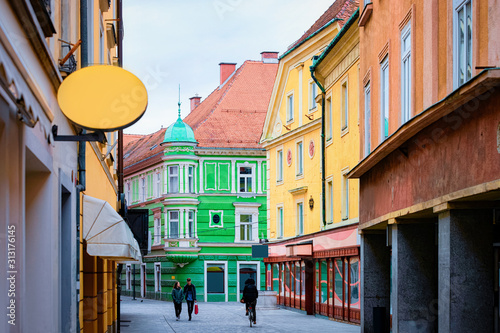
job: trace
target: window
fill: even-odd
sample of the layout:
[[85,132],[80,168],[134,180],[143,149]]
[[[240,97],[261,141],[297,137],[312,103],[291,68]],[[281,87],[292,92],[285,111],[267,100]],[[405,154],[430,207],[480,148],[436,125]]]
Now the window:
[[289,122],[293,121],[294,117],[294,102],[293,93],[290,93],[287,97],[287,122]]
[[364,145],[364,150],[365,156],[368,156],[371,150],[370,142],[371,138],[371,128],[370,130],[371,122],[371,99],[370,82],[368,82],[364,89],[365,101],[365,112]]
[[303,142],[301,141],[299,142],[297,142],[296,147],[297,163],[296,170],[296,175],[298,176],[302,176],[303,174]]
[[389,135],[389,76],[388,57],[386,57],[381,64],[381,95],[380,99],[381,103],[381,141],[384,141]]
[[141,179],[141,201],[143,202],[145,201],[146,191],[146,181],[144,177],[142,178]]
[[251,241],[253,240],[252,233],[252,215],[244,214],[240,216],[240,240],[243,241]]
[[345,220],[349,218],[349,180],[346,175],[348,170],[344,172],[342,182],[342,219]]
[[194,193],[194,166],[188,166],[188,193]]
[[156,197],[158,197],[162,196],[162,192],[161,181],[161,173],[156,173]]
[[191,209],[188,213],[188,232],[189,238],[194,238],[195,236],[194,218],[195,212],[192,210]]
[[317,106],[316,102],[317,90],[317,86],[315,82],[313,81],[311,81],[309,85],[309,110],[312,110],[316,108]]
[[341,115],[341,130],[346,130],[348,126],[348,86],[347,81],[342,82],[341,92],[342,96],[341,97],[342,103],[341,108],[342,106]]
[[278,207],[277,210],[277,230],[278,238],[282,238],[284,235],[284,214],[283,207]]
[[254,192],[253,187],[253,170],[254,168],[250,166],[240,166],[239,169],[239,192],[242,193],[250,193]]
[[161,263],[155,263],[155,284],[155,292],[161,292]]
[[327,214],[328,222],[333,222],[333,182],[331,181],[329,181],[327,186],[328,204],[328,209]]
[[179,191],[179,183],[178,166],[170,166],[168,167],[169,179],[169,193],[178,193]]
[[206,273],[207,285],[207,294],[225,294],[225,263],[207,263]]
[[297,235],[302,235],[304,232],[304,223],[303,208],[303,204],[304,203],[300,202],[298,203],[297,204]]
[[258,288],[259,290],[257,271],[257,264],[254,264],[238,263],[239,269],[239,293],[242,293],[245,286],[245,281],[248,279],[253,279],[256,283],[257,290]]
[[333,127],[333,120],[332,107],[331,98],[327,98],[326,101],[327,122],[327,140],[331,140],[332,139]]
[[131,186],[130,182],[127,183],[126,200],[126,204],[129,205],[131,201]]
[[411,69],[411,31],[410,26],[411,22],[409,22],[402,31],[401,36],[401,104],[401,113],[402,124],[408,121],[411,117],[411,80],[412,76]]
[[282,182],[283,180],[283,150],[278,150],[277,153],[277,178],[276,176],[277,182]]
[[132,265],[128,264],[126,266],[126,288],[127,290],[131,290],[131,266]]
[[169,237],[172,238],[179,238],[179,211],[169,211]]
[[467,1],[463,1],[455,8],[454,29],[454,49],[455,47],[454,58],[455,63],[454,70],[455,81],[458,87],[472,78],[472,4],[472,0]]
[[161,219],[157,218],[155,218],[154,221],[154,234],[153,239],[154,237],[153,245],[159,245],[161,242]]
[[223,226],[223,211],[209,211],[210,219],[209,223],[209,227],[215,227],[222,228]]

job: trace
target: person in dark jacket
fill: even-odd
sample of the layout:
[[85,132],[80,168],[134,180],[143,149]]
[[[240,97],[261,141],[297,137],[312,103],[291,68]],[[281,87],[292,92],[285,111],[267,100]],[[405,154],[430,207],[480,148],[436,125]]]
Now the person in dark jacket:
[[187,283],[184,288],[184,293],[188,308],[189,321],[191,321],[194,303],[196,302],[196,290],[195,286],[191,283],[191,278],[187,278]]
[[180,320],[180,316],[182,309],[182,302],[184,298],[184,294],[179,282],[177,281],[176,281],[173,288],[172,293],[172,297],[175,309],[176,319],[177,321]]
[[254,280],[250,278],[245,281],[245,286],[243,292],[243,298],[245,302],[247,311],[246,311],[248,316],[248,306],[252,305],[252,309],[254,321],[253,323],[256,324],[256,307],[258,295],[258,291],[256,286],[255,284],[255,280]]

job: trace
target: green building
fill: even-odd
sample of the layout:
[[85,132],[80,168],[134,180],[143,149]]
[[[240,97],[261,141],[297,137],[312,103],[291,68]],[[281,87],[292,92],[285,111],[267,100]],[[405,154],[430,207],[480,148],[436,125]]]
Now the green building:
[[236,70],[236,64],[220,63],[220,85],[200,104],[200,97],[191,97],[191,112],[183,121],[180,116],[173,125],[149,135],[125,135],[126,144],[124,151],[125,193],[129,209],[140,208],[149,210],[149,223],[151,238],[151,252],[143,258],[143,264],[127,265],[122,276],[122,295],[132,295],[134,280],[137,297],[169,300],[174,281],[180,281],[183,286],[189,276],[197,288],[197,301],[236,301],[240,299],[245,280],[250,277],[255,279],[259,288],[264,290],[265,280],[263,260],[251,258],[251,247],[268,238],[266,185],[268,172],[265,150],[260,146],[259,141],[277,69],[277,52],[262,52],[262,61],[247,61]]

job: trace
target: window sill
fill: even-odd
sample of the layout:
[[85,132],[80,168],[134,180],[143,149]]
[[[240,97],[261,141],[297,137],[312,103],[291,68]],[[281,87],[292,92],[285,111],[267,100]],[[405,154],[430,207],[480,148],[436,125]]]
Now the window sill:
[[304,174],[302,173],[303,174],[296,175],[295,179],[297,180],[302,179],[304,179]]
[[276,182],[276,186],[279,186],[284,184],[284,182],[285,181],[281,180]]
[[341,130],[341,134],[340,136],[341,138],[347,134],[349,133],[349,128],[347,127]]
[[289,119],[291,120],[287,120],[286,125],[290,125],[290,124],[294,123],[294,119]]
[[311,114],[317,111],[318,109],[316,105],[314,108],[310,108],[308,111],[308,114]]
[[326,148],[332,145],[333,144],[333,140],[331,138],[327,140],[326,143],[325,148]]

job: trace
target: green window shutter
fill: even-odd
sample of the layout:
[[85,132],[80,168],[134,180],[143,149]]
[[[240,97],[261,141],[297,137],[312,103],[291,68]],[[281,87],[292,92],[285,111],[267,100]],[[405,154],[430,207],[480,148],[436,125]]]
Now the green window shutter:
[[206,186],[206,190],[216,190],[216,163],[205,163]]
[[230,163],[219,163],[219,190],[229,191],[230,189],[230,178],[229,180],[230,172]]

